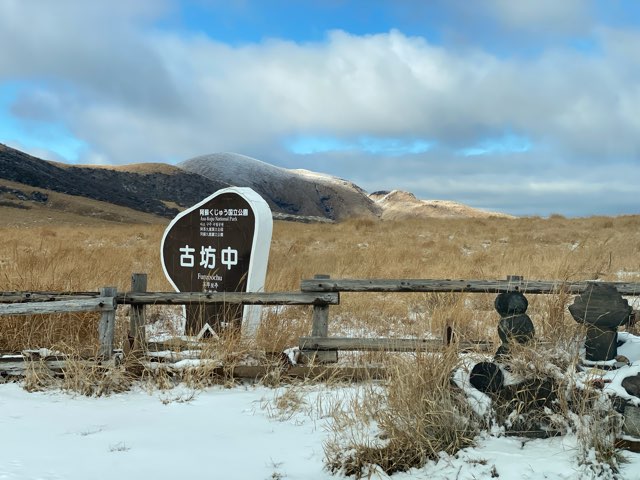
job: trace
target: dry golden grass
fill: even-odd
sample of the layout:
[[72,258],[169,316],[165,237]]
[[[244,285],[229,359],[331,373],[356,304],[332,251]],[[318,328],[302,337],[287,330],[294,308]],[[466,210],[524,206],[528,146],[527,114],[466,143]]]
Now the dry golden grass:
[[[266,291],[297,291],[302,280],[322,272],[336,278],[440,278],[501,279],[510,274],[522,275],[529,279],[640,281],[640,216],[602,217],[571,219],[555,216],[549,219],[534,218],[512,219],[433,219],[426,221],[384,222],[357,220],[332,225],[275,222],[266,286]],[[94,291],[103,286],[115,286],[121,291],[129,289],[131,272],[147,272],[150,291],[171,291],[160,266],[159,247],[165,225],[119,225],[74,227],[49,225],[45,227],[7,227],[0,229],[0,290],[37,290]],[[444,323],[454,323],[461,338],[495,340],[495,325],[498,318],[493,308],[494,295],[472,294],[347,294],[342,295],[342,304],[330,309],[330,334],[347,334],[360,331],[382,336],[440,336]],[[45,346],[62,341],[72,342],[87,335],[75,325],[95,321],[96,316],[86,315],[83,323],[75,317],[0,317],[0,351]],[[309,332],[310,308],[296,307],[268,311],[258,341],[260,347],[277,349],[296,343],[298,337]],[[529,313],[540,336],[554,336],[574,324],[564,308],[570,299],[565,295],[529,295]]]
[[[372,478],[379,468],[387,474],[422,466],[427,460],[433,460],[443,453],[453,454],[462,448],[471,444],[481,425],[481,420],[475,416],[460,391],[451,387],[451,373],[459,363],[456,352],[450,349],[442,354],[420,354],[395,358],[388,363],[390,377],[384,388],[371,384],[365,387],[360,394],[353,397],[348,408],[332,411],[331,438],[325,445],[326,463],[331,472],[359,478]],[[373,424],[379,433],[373,438],[371,434]]]
[[[640,281],[640,216],[571,219],[555,216],[549,219],[437,219],[396,222],[357,220],[332,225],[275,222],[265,291],[299,291],[300,281],[319,273],[338,278],[428,278],[503,279],[508,275],[521,275],[528,279],[574,281],[581,280]],[[368,391],[344,410],[334,409],[334,438],[327,446],[327,464],[330,469],[364,478],[378,467],[389,473],[418,466],[443,451],[451,453],[470,443],[483,422],[467,408],[462,393],[450,385],[450,373],[460,365],[458,356],[449,350],[442,355],[400,355],[372,353],[353,357],[360,362],[385,362],[391,376],[383,387],[371,384]],[[18,351],[28,348],[47,347],[73,354],[63,381],[54,378],[42,364],[33,363],[27,373],[24,387],[34,391],[55,382],[67,390],[96,395],[127,388],[133,376],[149,379],[156,388],[170,388],[179,380],[196,389],[215,383],[232,384],[230,376],[219,374],[218,365],[228,369],[247,361],[278,362],[264,352],[279,352],[310,333],[311,307],[265,308],[261,327],[254,341],[232,336],[209,344],[200,355],[214,361],[170,375],[166,370],[140,370],[132,363],[109,369],[81,361],[85,352],[96,353],[97,314],[18,317],[0,317],[0,351]],[[28,228],[8,227],[0,228],[0,291],[48,290],[85,291],[107,286],[129,290],[131,272],[147,272],[149,291],[170,291],[159,262],[159,245],[165,225],[49,226]],[[501,422],[514,421],[514,411],[523,429],[544,420],[578,434],[585,457],[594,448],[599,465],[616,470],[616,453],[613,447],[618,418],[598,408],[598,398],[574,390],[571,384],[555,375],[570,366],[577,327],[565,308],[572,298],[566,293],[551,295],[529,295],[529,314],[535,324],[537,340],[554,340],[555,352],[520,351],[513,366],[536,379],[552,378],[559,401],[550,413],[529,410],[527,396],[517,396],[505,406]],[[460,339],[497,341],[498,316],[493,307],[495,294],[342,294],[340,305],[330,307],[330,335],[375,336],[441,336],[444,324],[453,324]],[[274,408],[287,412],[303,407],[296,386],[280,394]],[[127,308],[118,308],[116,347],[126,339]],[[147,317],[150,323],[167,321],[167,310],[154,306]],[[383,434],[375,441],[360,435],[373,421]],[[265,384],[279,384],[277,364],[266,380]],[[550,368],[547,358],[557,359]]]

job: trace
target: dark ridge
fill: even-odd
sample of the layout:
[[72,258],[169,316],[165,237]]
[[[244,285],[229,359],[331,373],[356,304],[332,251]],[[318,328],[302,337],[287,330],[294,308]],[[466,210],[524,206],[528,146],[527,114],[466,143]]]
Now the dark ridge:
[[206,178],[196,173],[179,170],[171,174],[157,172],[147,173],[138,173],[119,170],[81,166],[59,166],[4,145],[0,143],[0,178],[52,191],[94,199],[169,218],[179,213],[180,209],[168,206],[164,202],[174,203],[183,208],[189,207],[218,190],[230,186],[225,183]]

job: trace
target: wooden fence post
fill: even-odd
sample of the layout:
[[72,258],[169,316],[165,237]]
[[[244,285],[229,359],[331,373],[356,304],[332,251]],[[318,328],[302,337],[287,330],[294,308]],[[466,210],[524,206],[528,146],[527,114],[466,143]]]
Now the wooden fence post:
[[[329,305],[326,304],[322,305],[313,305],[312,322],[312,328],[311,337],[328,337]],[[320,363],[328,363],[337,362],[338,356],[337,350],[329,350],[327,351],[317,351],[313,353],[314,361]],[[330,275],[319,274],[314,275],[314,279],[320,279],[325,280],[330,278]]]
[[[146,320],[144,304],[132,304],[130,311],[130,326],[128,338],[130,350],[136,352],[140,351],[144,348],[146,340],[145,335],[145,328]],[[136,293],[147,292],[147,273],[133,273],[131,279],[131,292]]]
[[[114,331],[116,310],[103,312],[99,323],[98,330],[100,348],[99,353],[99,357],[105,359],[111,359],[113,352]],[[117,287],[104,287],[100,289],[100,295],[103,297],[116,297],[117,293]]]

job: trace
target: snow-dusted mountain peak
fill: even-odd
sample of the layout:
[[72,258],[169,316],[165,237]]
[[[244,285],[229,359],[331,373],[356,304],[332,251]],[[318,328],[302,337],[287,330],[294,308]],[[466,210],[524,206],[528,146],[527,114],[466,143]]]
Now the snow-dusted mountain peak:
[[332,176],[300,169],[292,170],[275,166],[251,157],[234,153],[217,153],[193,158],[180,163],[179,167],[215,180],[242,187],[250,187],[261,195],[275,212],[292,215],[322,217],[334,220],[340,220],[351,217],[379,217],[380,209],[361,188],[351,182]]
[[491,217],[514,218],[510,215],[474,208],[457,202],[446,200],[423,200],[419,199],[413,194],[409,192],[398,190],[380,191],[372,193],[369,197],[373,200],[382,208],[382,219],[397,220],[401,220],[415,218],[449,218],[453,217],[468,218],[486,218]]

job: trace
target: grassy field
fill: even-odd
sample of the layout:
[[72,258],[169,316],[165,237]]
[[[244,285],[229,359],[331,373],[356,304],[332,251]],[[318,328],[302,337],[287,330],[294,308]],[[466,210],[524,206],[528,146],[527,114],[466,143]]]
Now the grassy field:
[[[640,281],[640,216],[600,217],[573,219],[555,216],[551,218],[493,219],[437,219],[401,222],[356,220],[331,225],[275,222],[266,285],[266,291],[297,291],[302,280],[322,272],[336,278],[433,278],[502,279],[511,274],[522,275],[526,279]],[[165,225],[127,225],[110,223],[104,226],[3,227],[0,236],[0,290],[96,290],[103,286],[116,286],[121,291],[129,289],[131,272],[146,272],[149,276],[149,290],[171,291],[160,266],[159,247]],[[498,318],[493,308],[493,296],[474,294],[343,294],[341,306],[331,308],[331,334],[346,334],[357,331],[384,336],[417,336],[440,335],[444,321],[454,322],[460,334],[465,338],[495,340],[495,322]],[[65,329],[52,326],[48,318],[0,317],[0,350],[16,350],[44,346],[64,339]],[[564,307],[567,299],[556,296],[534,295],[529,297],[529,312],[540,335],[556,334],[558,330],[573,324]],[[309,333],[309,309],[291,308],[278,315],[270,311],[265,319],[276,347],[295,342],[297,336]],[[79,322],[57,318],[55,324],[73,324]],[[80,332],[71,328],[69,339],[78,339]]]
[[[334,225],[275,222],[266,286],[267,291],[298,291],[301,280],[320,273],[339,278],[503,279],[508,275],[521,275],[530,280],[598,280],[640,282],[640,216],[571,219],[555,216],[548,219],[437,219],[399,222],[354,220]],[[341,354],[341,361],[385,364],[389,377],[382,387],[374,382],[345,410],[333,412],[332,439],[326,445],[326,467],[333,472],[366,478],[370,465],[377,465],[388,473],[420,466],[444,452],[451,454],[468,445],[479,432],[488,428],[487,420],[472,412],[461,390],[451,386],[451,373],[467,368],[458,353],[449,349],[440,354],[397,355],[385,353]],[[6,226],[0,229],[0,290],[97,290],[103,286],[115,286],[121,291],[129,290],[131,272],[147,272],[150,291],[171,291],[160,266],[159,247],[165,225],[115,224],[72,226],[63,224],[56,226]],[[604,400],[594,389],[577,389],[574,377],[557,372],[574,372],[581,332],[565,307],[573,300],[567,295],[529,295],[529,314],[536,328],[536,338],[551,343],[543,349],[515,350],[510,368],[532,385],[551,385],[555,400],[542,411],[536,396],[498,399],[491,421],[509,428],[530,429],[560,421],[560,432],[579,432],[579,463],[593,466],[594,472],[617,472],[618,454],[613,442],[620,432],[619,416],[597,407]],[[461,339],[498,341],[497,328],[499,317],[493,306],[495,294],[368,294],[343,293],[340,305],[330,307],[330,336],[439,337],[445,324],[453,324]],[[179,381],[198,389],[217,381],[206,363],[178,374],[120,366],[107,369],[80,361],[68,361],[63,379],[53,379],[50,373],[34,364],[23,382],[26,389],[48,388],[52,384],[87,395],[99,395],[128,389],[135,379],[151,379],[156,388],[170,388]],[[0,353],[45,347],[76,355],[97,350],[97,314],[0,317]],[[298,344],[298,337],[310,334],[311,307],[264,309],[262,326],[256,338],[248,341],[233,337],[208,344],[200,356],[229,365],[258,360],[273,362],[264,352],[276,352]],[[297,385],[290,385],[275,398],[273,407],[287,411],[302,406]],[[155,327],[174,322],[176,307],[149,307],[148,322]],[[117,319],[117,347],[125,344],[128,308],[120,307]],[[377,447],[365,434],[375,423],[387,440]],[[279,377],[267,375],[262,381],[266,385],[279,385]]]
[[[266,285],[266,291],[297,291],[301,280],[322,272],[336,278],[435,278],[502,279],[512,274],[538,280],[585,280],[640,281],[640,216],[569,219],[555,215],[551,218],[495,219],[435,219],[424,221],[380,222],[357,220],[330,225],[275,222]],[[159,251],[164,225],[111,225],[105,226],[7,227],[0,229],[0,290],[96,290],[103,286],[116,286],[121,291],[129,289],[131,272],[144,272],[149,274],[149,291],[172,291],[160,266]],[[330,330],[333,334],[365,329],[376,335],[440,335],[443,322],[453,320],[463,337],[495,340],[491,319],[497,319],[491,295],[467,294],[343,294],[342,305],[332,308]],[[563,299],[545,295],[531,295],[529,312],[542,336],[574,323],[565,312]],[[309,312],[301,308],[286,310],[281,320],[293,334],[277,343],[295,342],[294,335],[307,333]],[[36,331],[28,335],[30,344],[19,345],[7,339],[7,328],[1,328],[0,333],[0,350],[45,346]],[[271,312],[265,320],[276,325],[280,319]],[[27,321],[24,316],[18,323],[33,323],[36,316]]]

